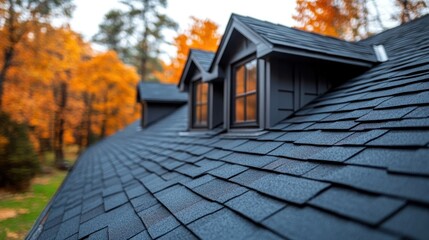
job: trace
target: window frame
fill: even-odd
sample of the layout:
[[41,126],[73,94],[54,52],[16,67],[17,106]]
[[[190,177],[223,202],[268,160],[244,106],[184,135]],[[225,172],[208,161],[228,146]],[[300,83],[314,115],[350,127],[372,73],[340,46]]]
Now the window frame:
[[[191,113],[192,119],[192,128],[195,129],[207,129],[209,128],[210,110],[209,112],[210,106],[210,87],[209,83],[205,82],[203,82],[201,78],[192,82],[192,109]],[[203,106],[205,105],[207,109],[206,122],[203,124],[197,122],[197,106]],[[206,95],[207,97],[205,102],[199,102],[197,101],[197,97],[198,85],[202,85],[204,84],[208,85],[207,86],[207,90]]]
[[[259,126],[259,83],[259,66],[258,59],[253,55],[252,55],[234,63],[231,68],[231,75],[232,75],[231,79],[231,83],[230,100],[231,98],[230,107],[231,111],[230,112],[230,126],[233,128],[258,128]],[[256,87],[254,91],[246,92],[246,85],[248,80],[246,74],[244,81],[244,93],[240,94],[239,97],[243,97],[245,99],[247,96],[255,94],[256,99],[255,105],[256,111],[255,121],[249,121],[237,122],[235,118],[236,108],[236,98],[237,100],[236,87],[237,83],[236,78],[236,74],[238,70],[241,66],[245,67],[245,65],[253,61],[257,62],[256,63]],[[246,118],[247,112],[247,100],[245,100],[244,106],[244,118]]]

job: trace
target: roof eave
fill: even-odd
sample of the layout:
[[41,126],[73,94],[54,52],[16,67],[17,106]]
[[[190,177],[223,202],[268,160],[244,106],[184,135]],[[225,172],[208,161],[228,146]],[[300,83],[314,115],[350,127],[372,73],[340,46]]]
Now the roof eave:
[[193,63],[202,74],[204,80],[204,76],[209,75],[210,75],[210,73],[206,71],[206,70],[197,60],[193,54],[193,53],[195,50],[194,49],[190,49],[190,51],[188,55],[188,59],[187,60],[183,71],[182,72],[178,86],[180,91],[182,92],[187,91],[186,82],[186,80],[188,77],[189,72],[191,68],[191,67]]
[[183,92],[187,90],[185,84],[186,86],[185,82],[191,66],[192,62],[193,62],[192,57],[192,50],[191,48],[188,54],[188,57],[183,70],[181,74],[180,80],[178,84],[178,87],[181,92]]
[[369,60],[371,59],[366,60],[335,55],[328,54],[315,51],[293,48],[295,47],[279,46],[277,45],[272,48],[261,49],[258,53],[258,57],[265,57],[274,53],[278,53],[283,54],[292,55],[328,61],[337,62],[345,64],[369,68],[375,65],[378,61]]
[[141,99],[141,101],[143,101],[147,103],[169,103],[176,104],[180,104],[184,103],[183,104],[187,102],[187,99],[181,100],[175,100],[159,99],[147,98],[145,99]]
[[232,14],[232,15],[228,23],[224,34],[219,45],[209,69],[208,72],[213,72],[214,68],[217,67],[224,54],[225,49],[230,41],[231,36],[234,30],[239,32],[248,39],[257,45],[265,45],[265,47],[271,48],[273,45],[264,38],[248,27],[242,22]]

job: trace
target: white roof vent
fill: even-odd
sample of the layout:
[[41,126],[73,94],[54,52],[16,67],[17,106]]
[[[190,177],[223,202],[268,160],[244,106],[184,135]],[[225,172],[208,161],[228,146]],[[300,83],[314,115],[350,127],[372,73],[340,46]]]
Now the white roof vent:
[[380,62],[384,62],[388,60],[388,58],[387,54],[383,45],[374,45],[373,48],[376,55],[378,61]]

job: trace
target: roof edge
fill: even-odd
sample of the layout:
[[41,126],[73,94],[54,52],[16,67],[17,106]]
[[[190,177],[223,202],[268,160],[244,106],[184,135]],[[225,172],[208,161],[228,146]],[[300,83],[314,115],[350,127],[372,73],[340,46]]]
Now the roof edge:
[[182,93],[186,90],[185,85],[186,78],[190,69],[192,63],[195,64],[195,65],[202,74],[203,75],[208,75],[211,73],[205,69],[204,68],[197,59],[195,59],[194,53],[197,52],[210,53],[215,54],[215,52],[191,48],[188,53],[188,57],[183,70],[177,86]]
[[[220,43],[214,57],[209,69],[208,72],[212,72],[215,66],[215,64],[217,65],[221,58],[225,49],[227,44],[228,44],[233,30],[235,29],[239,32],[245,37],[251,40],[251,36],[247,36],[250,34],[254,36],[252,37],[256,37],[263,43],[260,43],[269,46],[270,48],[272,44],[268,42],[265,38],[256,33],[255,31],[248,27],[243,22],[239,20],[240,15],[236,14],[237,13],[232,13],[226,27]],[[256,42],[255,45],[257,45]]]

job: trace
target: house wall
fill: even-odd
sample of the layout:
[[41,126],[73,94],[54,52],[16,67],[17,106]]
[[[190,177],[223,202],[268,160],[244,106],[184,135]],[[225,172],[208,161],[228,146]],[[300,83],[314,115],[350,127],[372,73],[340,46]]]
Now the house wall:
[[179,108],[185,104],[183,103],[170,103],[150,102],[146,102],[142,105],[144,106],[143,113],[143,119],[144,117],[143,127],[145,127],[154,122],[170,114],[175,111]]
[[267,119],[268,127],[270,127],[297,111],[319,96],[325,93],[331,88],[365,71],[366,69],[343,64],[324,61],[290,57],[286,58],[276,57],[272,57],[267,60],[267,71],[268,73],[266,77],[268,85],[267,94],[267,110],[269,110]]
[[[249,38],[246,37],[237,30],[233,30],[227,44],[222,47],[222,56],[216,64],[222,70],[224,86],[223,87],[223,111],[224,127],[229,131],[252,131],[266,129],[272,127],[306,105],[319,96],[325,93],[331,88],[336,86],[343,82],[361,74],[369,68],[361,66],[359,67],[350,65],[348,62],[336,62],[294,55],[287,52],[277,52],[266,55],[259,53],[261,40],[253,39],[250,33],[246,33]],[[257,127],[251,124],[232,127],[232,114],[233,109],[232,96],[232,90],[233,70],[236,65],[246,59],[253,58],[257,58],[258,66],[258,86],[257,90],[258,102],[258,114]],[[212,105],[212,128],[217,121],[219,105]]]
[[[227,129],[231,129],[232,102],[231,99],[232,95],[231,90],[231,86],[233,77],[233,69],[239,61],[240,63],[245,59],[250,59],[256,56],[256,45],[237,31],[234,31],[231,36],[230,42],[226,48],[222,59],[219,64],[225,74],[223,82],[223,110],[224,127]],[[263,77],[264,67],[264,63],[262,59],[258,59],[258,123],[262,129],[264,122],[264,117],[265,117],[263,109],[263,100],[264,94],[259,94],[260,90],[264,89],[264,82]]]
[[209,84],[211,93],[210,106],[209,105],[210,110],[211,118],[210,116],[211,121],[209,121],[210,127],[212,129],[221,125],[224,123],[224,110],[223,112],[224,98],[223,94],[224,88],[224,83],[222,82],[217,82]]

